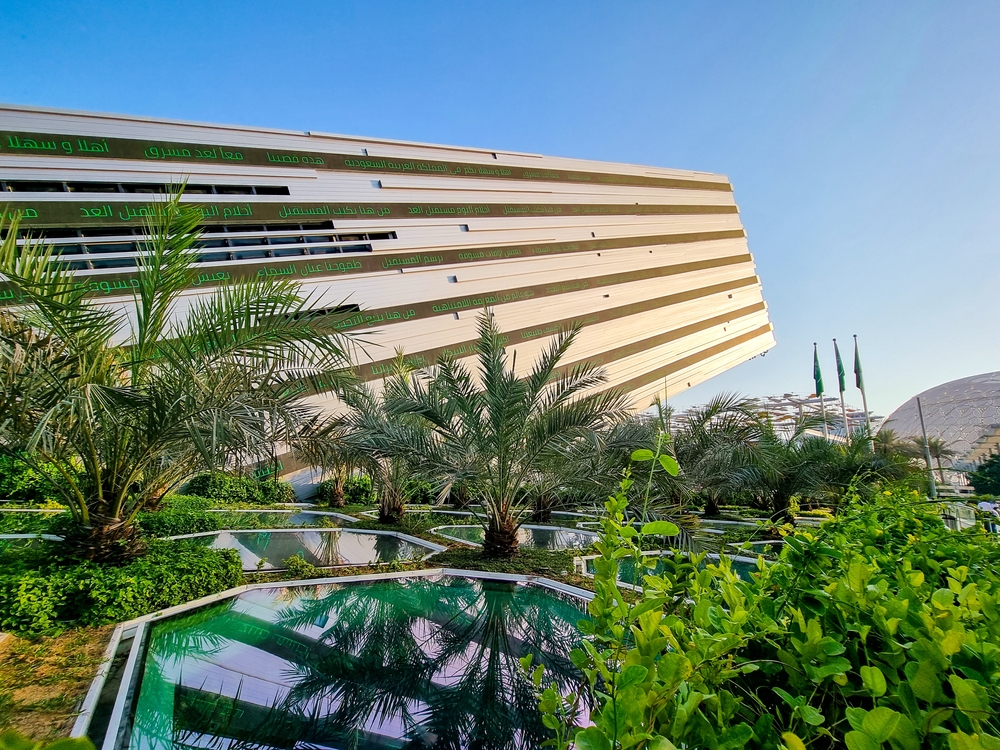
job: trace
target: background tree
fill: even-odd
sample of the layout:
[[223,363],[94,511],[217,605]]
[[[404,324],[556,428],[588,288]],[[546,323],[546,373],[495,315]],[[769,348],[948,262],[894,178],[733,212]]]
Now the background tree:
[[321,376],[335,384],[348,381],[348,343],[345,337],[319,325],[306,314],[310,303],[291,282],[256,278],[234,282],[191,301],[186,313],[178,316],[181,296],[195,277],[201,215],[197,207],[181,204],[179,192],[156,204],[138,255],[132,299],[111,303],[90,298],[54,250],[30,239],[19,245],[17,222],[7,227],[0,249],[0,270],[15,294],[16,303],[0,309],[0,452],[19,457],[36,468],[55,467],[60,478],[51,488],[68,507],[76,525],[70,539],[88,557],[102,560],[136,553],[135,514],[202,468],[247,464],[271,457],[275,443],[289,442],[317,413],[300,399],[302,383]]
[[[927,449],[937,466],[939,478],[941,483],[945,482],[942,465],[942,459],[949,459],[954,457],[958,454],[943,440],[939,438],[929,437],[927,441]],[[919,461],[925,461],[925,444],[922,435],[909,438],[908,444],[899,447],[902,453]]]
[[597,391],[608,381],[602,369],[588,363],[560,369],[560,363],[579,332],[579,325],[556,336],[525,376],[517,376],[514,361],[506,352],[507,338],[500,332],[488,311],[479,318],[478,354],[475,374],[464,362],[443,358],[431,370],[414,373],[411,379],[396,378],[387,387],[389,412],[398,416],[415,415],[426,421],[430,430],[430,441],[419,441],[409,449],[429,474],[435,476],[446,493],[457,483],[467,488],[472,500],[482,503],[486,512],[484,554],[493,557],[511,556],[517,551],[517,532],[531,505],[531,488],[551,463],[552,456],[565,450],[572,442],[623,418],[628,413],[624,396],[615,389]]
[[970,472],[966,475],[978,495],[1000,495],[1000,454],[994,454],[984,461],[975,471]]

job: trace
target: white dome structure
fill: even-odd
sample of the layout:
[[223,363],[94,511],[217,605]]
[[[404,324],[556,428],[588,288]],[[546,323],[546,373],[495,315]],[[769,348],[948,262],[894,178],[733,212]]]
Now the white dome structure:
[[921,436],[921,429],[916,399],[920,398],[928,438],[943,440],[956,454],[952,465],[968,463],[975,460],[972,454],[978,453],[982,443],[1000,430],[1000,371],[955,380],[929,389],[908,400],[891,414],[882,424],[904,438]]

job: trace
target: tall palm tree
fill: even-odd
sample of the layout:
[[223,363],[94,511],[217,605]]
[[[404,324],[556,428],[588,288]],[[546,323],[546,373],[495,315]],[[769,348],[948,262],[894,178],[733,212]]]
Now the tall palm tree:
[[88,558],[109,559],[138,552],[134,521],[138,512],[201,468],[241,465],[270,457],[276,443],[288,443],[316,419],[316,409],[301,401],[299,383],[326,376],[334,385],[348,382],[349,340],[308,314],[310,302],[293,283],[260,278],[231,283],[190,301],[185,313],[180,297],[194,280],[201,214],[197,207],[181,204],[181,191],[156,204],[138,257],[132,299],[112,304],[90,298],[55,250],[38,241],[18,242],[18,224],[8,225],[0,249],[0,270],[15,294],[15,303],[0,310],[0,415],[0,453],[15,454],[36,467],[56,466],[63,480],[51,487],[69,508],[77,528],[71,540]]
[[[956,457],[957,452],[950,448],[948,443],[940,438],[928,437],[926,444],[927,449],[930,455],[935,461],[941,483],[945,482],[941,460]],[[909,444],[903,451],[912,458],[920,460],[925,459],[925,443],[922,436],[914,436],[909,439]]]
[[719,501],[724,497],[735,494],[743,489],[743,474],[748,466],[761,463],[760,447],[764,433],[763,426],[753,409],[753,402],[734,394],[724,393],[717,396],[705,405],[688,411],[673,419],[674,451],[685,475],[690,478],[693,489],[705,499],[705,515],[711,517],[719,514]]
[[415,373],[409,378],[393,378],[387,385],[387,404],[392,415],[417,415],[430,426],[430,439],[411,447],[410,454],[419,460],[426,473],[438,478],[446,492],[456,483],[468,488],[471,498],[482,503],[486,512],[484,552],[489,557],[506,557],[517,553],[517,532],[531,504],[531,488],[539,483],[552,457],[573,442],[627,415],[625,396],[615,389],[598,390],[608,382],[603,370],[589,363],[560,368],[560,363],[581,329],[577,326],[556,336],[548,349],[539,356],[526,376],[519,376],[505,348],[507,341],[488,311],[480,316],[477,365],[475,374],[464,362],[443,357],[433,369]]

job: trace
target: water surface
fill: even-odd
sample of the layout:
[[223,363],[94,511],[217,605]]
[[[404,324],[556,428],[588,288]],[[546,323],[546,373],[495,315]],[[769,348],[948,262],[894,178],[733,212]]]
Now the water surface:
[[215,549],[235,549],[240,556],[244,571],[259,570],[268,571],[285,568],[282,561],[299,554],[306,562],[318,567],[380,564],[396,561],[418,560],[435,551],[434,547],[411,537],[406,539],[390,534],[367,532],[353,532],[339,529],[323,530],[276,529],[276,530],[221,531],[175,538]]
[[[555,526],[546,526],[524,525],[518,531],[518,541],[520,545],[549,550],[584,549],[597,540],[598,534],[584,530]],[[436,528],[434,533],[447,539],[482,546],[486,532],[482,526],[474,525],[456,525]]]
[[550,678],[566,686],[578,677],[568,653],[580,640],[576,624],[584,615],[581,601],[532,585],[455,577],[442,577],[252,590],[225,602],[152,624],[130,731],[130,748],[369,748],[502,749],[537,748],[548,735],[541,723],[532,687],[520,671],[518,659],[528,653],[546,664]]

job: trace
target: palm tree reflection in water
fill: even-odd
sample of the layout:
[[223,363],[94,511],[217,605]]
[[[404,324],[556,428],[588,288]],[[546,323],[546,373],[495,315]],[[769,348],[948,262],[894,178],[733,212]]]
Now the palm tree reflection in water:
[[[448,577],[288,589],[243,595],[233,608],[191,624],[192,648],[178,643],[179,625],[175,625],[169,638],[160,639],[159,623],[152,634],[131,748],[186,745],[226,748],[290,748],[304,743],[342,748],[526,748],[539,746],[548,735],[541,723],[532,687],[520,671],[518,659],[530,652],[567,691],[580,677],[568,658],[579,637],[575,624],[584,615],[579,603],[536,586]],[[147,715],[171,704],[168,720]],[[204,638],[228,633],[224,648]],[[162,742],[172,722],[172,742]],[[196,653],[201,642],[209,646],[207,653]],[[173,700],[162,702],[165,693],[173,689]]]

